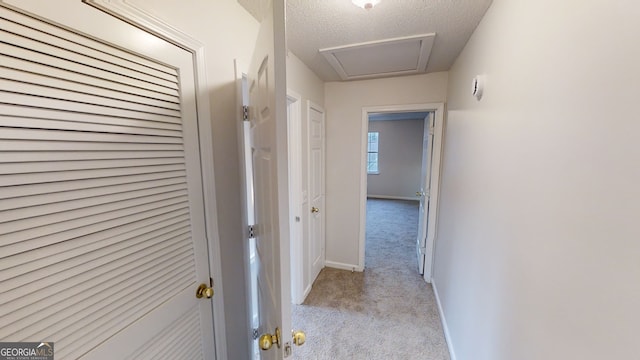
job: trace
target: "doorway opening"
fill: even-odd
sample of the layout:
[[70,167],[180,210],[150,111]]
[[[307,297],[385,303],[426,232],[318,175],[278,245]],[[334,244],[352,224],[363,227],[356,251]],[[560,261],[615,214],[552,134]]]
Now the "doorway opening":
[[427,282],[431,282],[437,213],[438,190],[442,144],[444,103],[428,104],[385,106],[363,108],[362,117],[362,163],[367,165],[361,168],[361,209],[359,247],[360,253],[359,266],[364,269],[367,225],[367,198],[392,199],[410,201],[419,201],[418,234],[416,238],[417,268]]
[[[378,234],[385,233],[378,227],[382,226],[395,229],[395,233],[391,234],[386,231],[391,237],[406,236],[410,232],[415,240],[418,258],[417,265],[420,275],[424,270],[424,245],[427,222],[422,219],[428,207],[425,203],[428,199],[426,195],[425,184],[432,153],[431,124],[432,112],[401,112],[399,113],[369,113],[369,120],[367,152],[367,231],[365,239],[368,243]],[[373,266],[369,256],[364,260],[366,268]],[[365,246],[370,249],[371,243]]]

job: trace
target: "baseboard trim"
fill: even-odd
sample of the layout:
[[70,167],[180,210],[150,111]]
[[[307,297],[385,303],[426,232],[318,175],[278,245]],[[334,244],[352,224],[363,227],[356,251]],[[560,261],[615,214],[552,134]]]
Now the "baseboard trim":
[[385,199],[396,200],[404,200],[415,201],[419,201],[420,199],[416,197],[409,197],[397,196],[377,195],[367,195],[367,198]]
[[301,304],[305,301],[310,292],[312,288],[312,286],[311,284],[307,286],[307,287],[304,291],[302,296],[302,300]]
[[441,320],[444,334],[447,345],[450,355],[450,360],[457,360],[454,349],[447,323],[442,306],[435,281],[432,277],[431,285],[434,291],[435,297],[440,315]]
[[327,267],[344,270],[355,271],[362,272],[363,268],[357,265],[341,263],[337,262],[329,261],[325,261],[325,266]]

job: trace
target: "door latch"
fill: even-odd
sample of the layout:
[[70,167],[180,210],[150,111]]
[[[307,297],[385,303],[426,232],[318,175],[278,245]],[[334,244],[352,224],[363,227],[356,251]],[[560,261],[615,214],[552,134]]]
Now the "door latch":
[[284,358],[286,358],[292,355],[292,347],[290,342],[286,342],[284,345]]

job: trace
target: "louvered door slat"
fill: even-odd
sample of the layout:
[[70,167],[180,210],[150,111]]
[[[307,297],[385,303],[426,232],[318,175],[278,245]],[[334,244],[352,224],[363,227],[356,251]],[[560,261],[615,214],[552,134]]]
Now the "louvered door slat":
[[82,205],[82,201],[71,203],[66,202],[45,206],[56,209],[48,212],[42,212],[43,209],[35,208],[36,213],[31,218],[26,211],[13,211],[16,215],[10,213],[6,214],[8,219],[19,218],[2,223],[1,235],[26,231],[33,228],[48,226],[53,233],[57,229],[65,229],[71,227],[78,227],[91,223],[97,218],[108,220],[120,216],[124,213],[130,213],[151,207],[156,208],[169,204],[175,204],[186,201],[186,191],[180,190],[171,192],[130,199],[122,196],[108,195],[105,203],[77,208],[76,205]]
[[[152,187],[138,190],[116,193],[111,193],[103,195],[73,200],[63,200],[59,202],[33,206],[28,208],[23,207],[0,212],[1,222],[8,222],[39,217],[54,213],[68,212],[64,215],[74,216],[73,210],[82,210],[85,216],[95,213],[97,208],[101,208],[101,212],[107,209],[102,206],[104,205],[116,203],[124,205],[135,204],[143,201],[145,203],[167,198],[167,194],[171,197],[184,196],[187,192],[186,186],[181,184],[159,187]],[[129,204],[121,203],[121,201],[131,201]]]
[[[185,359],[185,356],[193,356],[188,359],[195,359],[195,356],[190,354],[192,348],[201,348],[198,344],[200,340],[200,335],[196,328],[191,325],[193,324],[182,323],[183,327],[178,330],[183,335],[163,346],[159,346],[163,351],[159,352],[155,357],[149,359]],[[196,321],[199,319],[191,317],[188,318],[192,321]]]
[[[10,272],[15,268],[22,264],[31,264],[34,262],[41,262],[50,255],[65,252],[82,251],[87,247],[93,247],[95,243],[109,243],[113,242],[126,241],[136,236],[143,236],[154,231],[162,231],[166,227],[170,227],[183,221],[188,221],[188,210],[183,208],[182,212],[172,212],[158,215],[142,219],[120,226],[82,236],[72,238],[66,241],[55,243],[49,247],[42,247],[34,249],[30,253],[30,258],[34,260],[27,263],[19,256],[10,256],[3,259],[3,263],[7,263],[3,270],[4,271]],[[29,265],[36,270],[40,265]],[[5,275],[7,279],[11,275]]]
[[[34,313],[30,307],[16,309],[15,314],[11,313],[6,324],[8,330],[12,324],[18,325],[13,327],[13,331],[29,328],[29,324],[34,324],[48,318],[54,314],[61,313],[72,309],[75,311],[77,303],[88,301],[101,301],[105,298],[111,295],[107,292],[103,292],[99,294],[88,292],[83,288],[75,287],[52,295],[47,301],[48,305],[46,309]],[[147,260],[143,263],[134,267],[127,266],[127,271],[120,270],[116,273],[103,274],[95,277],[92,281],[96,284],[105,289],[113,289],[114,292],[130,286],[140,279],[149,278],[156,278],[156,267],[160,264],[165,265],[166,271],[172,273],[178,268],[182,268],[190,263],[189,255],[187,251],[181,253],[166,253],[160,256]],[[19,324],[15,323],[17,321],[21,322]],[[15,333],[6,335],[11,336]]]
[[87,74],[73,72],[65,68],[54,67],[46,63],[39,63],[10,56],[0,53],[0,65],[3,69],[12,70],[29,73],[82,85],[93,86],[97,91],[106,90],[119,92],[123,98],[130,95],[171,103],[179,104],[179,94],[174,92],[169,93],[156,91],[155,89],[149,89],[137,87],[130,84],[126,84],[114,82]]
[[[132,77],[136,75],[133,71],[129,75],[123,75],[69,60],[51,55],[43,52],[39,49],[29,49],[0,43],[0,51],[4,54],[21,60],[28,61],[60,69],[63,69],[80,74],[90,75],[103,80],[149,90],[160,93],[173,96],[177,96],[176,84],[172,84],[168,82],[162,82],[162,84],[149,82]],[[1,37],[14,37],[10,34],[4,33],[0,32]]]
[[[153,276],[158,281],[158,285],[151,282],[145,282],[145,288],[137,288],[133,285],[145,279],[142,273],[113,287],[113,293],[101,292],[99,286],[101,285],[96,283],[95,293],[81,301],[68,304],[68,307],[34,322],[53,331],[63,331],[71,325],[77,324],[79,326],[82,321],[89,322],[94,322],[106,314],[111,314],[123,305],[137,297],[145,297],[144,294],[137,293],[138,291],[145,292],[149,295],[153,296],[153,291],[154,286],[159,287],[162,281],[166,282],[174,277],[176,272],[185,267],[189,267],[192,263],[183,260],[174,264],[171,260],[164,269],[156,272]],[[19,338],[29,338],[35,333],[27,326],[25,331],[18,332],[12,335]],[[187,255],[184,253],[176,253],[177,258],[181,258]],[[72,299],[76,301],[81,299],[78,295]]]
[[[156,344],[156,348],[153,354],[145,354],[145,359],[180,359],[182,353],[184,355],[184,350],[196,345],[194,339],[198,337],[199,333],[196,328],[187,323],[176,324],[176,332],[181,335],[177,338],[174,338],[166,344]],[[198,319],[193,316],[188,316],[186,320],[197,321]]]
[[[53,315],[48,314],[48,317],[40,317],[40,319],[31,319],[35,321],[44,321],[47,326],[59,329],[69,326],[70,323],[79,323],[83,320],[86,322],[95,322],[99,321],[100,315],[108,314],[113,315],[118,306],[121,307],[122,303],[131,300],[123,294],[117,298],[109,297],[109,294],[103,294],[97,291],[97,293],[86,298],[86,303],[73,304],[69,307],[63,308],[58,312]],[[169,266],[159,274],[162,279],[184,265],[188,262],[186,255],[180,255],[177,260],[169,259]],[[30,333],[26,332],[24,333],[16,333],[15,337],[22,337],[26,338],[34,336]],[[137,274],[141,277],[148,276],[152,276],[155,274],[148,272]],[[129,285],[133,284],[141,279],[134,279],[129,281]],[[87,340],[80,336],[79,340]],[[146,288],[145,290],[152,292]],[[71,314],[72,309],[74,310]]]
[[[150,260],[163,259],[163,266],[167,270],[157,270],[153,273],[140,271],[136,268],[126,273],[118,274],[117,278],[110,273],[111,278],[104,277],[112,290],[112,293],[98,291],[102,283],[96,283],[96,293],[83,292],[83,288],[67,288],[63,294],[74,294],[74,297],[67,297],[57,305],[37,312],[29,311],[29,308],[22,308],[18,310],[24,315],[12,329],[22,328],[22,330],[3,335],[8,336],[23,337],[28,335],[33,324],[49,327],[71,318],[76,313],[80,313],[88,307],[94,305],[98,307],[119,298],[113,295],[131,288],[138,281],[143,280],[145,276],[151,275],[160,282],[165,274],[174,274],[182,269],[189,267],[191,263],[188,258],[187,250],[175,252],[169,252],[180,248],[181,243],[177,243],[172,247],[167,247],[166,251],[160,256]],[[5,325],[14,325],[9,322]]]
[[164,357],[164,359],[197,360],[202,359],[203,355],[201,349],[202,347],[200,343],[201,341],[201,337],[199,333],[195,331],[189,332],[189,338],[183,343],[175,343],[171,353]]
[[[68,102],[72,105],[75,103],[86,105],[90,105],[135,111],[152,114],[175,117],[179,117],[179,110],[163,108],[140,103],[106,97],[89,93],[84,93],[75,87],[73,91],[64,89],[48,87],[41,84],[36,84],[26,83],[20,80],[8,80],[0,79],[0,91],[11,93],[27,94],[31,96],[51,98]],[[93,111],[98,112],[99,110]]]
[[[103,268],[101,272],[95,271],[88,273],[83,273],[75,276],[75,280],[90,281],[97,283],[106,288],[111,289],[130,278],[134,277],[139,273],[147,274],[146,270],[156,271],[160,265],[170,264],[174,260],[179,260],[180,256],[169,248],[165,248],[164,251],[150,252],[148,256],[140,261],[139,257],[130,256],[126,259],[122,259],[117,265],[109,264]],[[94,295],[88,292],[84,292],[85,287],[75,286],[73,282],[63,284],[49,295],[46,300],[50,307],[40,309],[37,313],[57,312],[66,307],[73,301],[81,301]],[[7,316],[7,325],[17,322],[22,323],[23,319],[33,315],[37,312],[32,311],[32,307],[43,301],[42,296],[38,297],[37,288],[31,292],[27,292],[24,299],[15,299],[2,303],[12,310]],[[16,330],[7,326],[1,330],[4,335]],[[34,300],[31,306],[24,306],[24,301],[19,300]],[[23,328],[23,325],[15,328]]]
[[[176,360],[181,359],[180,354],[184,356],[185,352],[181,351],[175,352],[175,350],[181,350],[195,348],[195,344],[199,341],[199,333],[189,325],[199,321],[198,316],[197,309],[191,309],[186,313],[181,315],[169,328],[157,335],[157,337],[146,343],[136,352],[126,360],[152,360],[169,359]],[[176,333],[181,334],[177,339],[172,335]],[[188,357],[187,359],[195,359],[195,357]],[[192,355],[187,352],[186,355]]]
[[[113,334],[114,330],[121,328],[126,325],[131,318],[138,318],[144,315],[146,310],[159,305],[157,299],[153,298],[149,293],[151,285],[145,285],[139,288],[142,291],[146,291],[147,295],[143,297],[136,297],[134,294],[114,304],[107,304],[107,310],[103,310],[103,318],[94,319],[92,318],[85,318],[71,324],[67,324],[67,330],[71,326],[82,326],[87,332],[86,334],[76,333],[70,333],[68,331],[59,331],[60,336],[70,339],[67,346],[56,347],[56,355],[60,354],[62,358],[76,358],[83,354],[83,348],[91,348],[101,343]],[[180,288],[172,283],[159,284],[154,294],[159,297],[166,297],[170,294],[175,292]],[[42,337],[47,331],[42,331],[29,336],[31,337]],[[185,282],[189,278],[175,277],[178,282]],[[50,331],[57,331],[53,327]]]
[[[146,286],[140,289],[148,292],[145,298],[133,296],[115,307],[116,311],[107,312],[107,321],[103,322],[96,321],[96,322],[87,321],[79,324],[84,326],[94,337],[73,334],[69,337],[71,346],[68,350],[63,347],[61,351],[62,356],[68,356],[71,358],[75,358],[83,354],[82,347],[92,347],[97,345],[109,338],[114,331],[123,327],[129,322],[131,318],[139,318],[145,315],[148,309],[159,305],[155,297],[164,298],[180,290],[179,286],[164,283],[153,290],[153,294],[148,293],[152,290]],[[176,281],[181,282],[187,282],[191,279],[187,277],[176,277]]]
[[100,169],[123,168],[133,168],[147,166],[172,165],[184,163],[180,158],[150,158],[146,159],[130,159],[85,161],[87,160],[73,161],[55,161],[39,162],[17,163],[0,163],[0,174],[18,174],[43,173],[57,171],[66,171],[85,170]]
[[[169,88],[175,88],[177,79],[173,78],[169,80],[158,77],[152,76],[144,72],[140,72],[131,68],[118,65],[85,55],[76,51],[84,49],[69,49],[62,47],[55,46],[47,42],[48,38],[44,41],[35,40],[29,37],[10,32],[4,28],[0,28],[0,36],[8,42],[18,44],[23,47],[31,49],[37,49],[38,53],[57,58],[64,59],[64,61],[74,62],[78,64],[82,64],[82,67],[91,67],[122,76],[130,77],[134,79]],[[73,45],[71,42],[65,45]]]
[[179,123],[179,119],[173,116],[149,113],[117,108],[82,103],[78,103],[70,101],[62,101],[58,99],[34,96],[8,92],[0,92],[0,99],[5,103],[18,105],[67,111],[101,115],[134,119],[174,123]]
[[[95,66],[103,65],[105,69],[115,71],[119,68],[125,68],[133,70],[147,77],[153,77],[174,83],[178,82],[176,76],[167,73],[143,66],[127,60],[77,44],[65,39],[4,19],[0,17],[0,29],[12,34],[52,47],[55,51],[55,55],[65,57],[69,59]],[[23,40],[20,44],[26,44]]]
[[99,114],[89,114],[85,113],[61,111],[42,108],[30,107],[20,107],[13,105],[8,105],[0,103],[0,113],[7,117],[14,117],[22,119],[34,119],[56,121],[82,126],[84,124],[100,125],[109,130],[108,126],[117,126],[125,129],[132,128],[127,131],[138,131],[139,128],[144,129],[182,131],[180,124],[174,123],[160,122],[149,120],[143,120],[113,117],[109,117]]
[[[79,171],[40,173],[35,176],[26,176],[22,174],[8,174],[0,177],[0,186],[9,186],[27,184],[48,183],[84,179],[95,179],[131,175],[131,168],[115,168],[113,169],[99,169]],[[185,167],[182,163],[175,165],[148,166],[136,169],[136,173],[141,174],[148,174],[178,171],[184,171]]]
[[21,186],[9,187],[0,187],[0,199],[18,201],[16,198],[24,197],[28,199],[30,196],[51,194],[53,197],[60,193],[77,190],[82,192],[91,189],[129,184],[136,185],[143,184],[148,181],[152,182],[165,180],[169,181],[173,184],[177,182],[185,182],[185,171],[170,171],[168,172],[156,172],[148,174],[127,175],[93,179],[73,180],[48,184],[46,188],[38,184],[26,184]]
[[[53,245],[49,249],[41,248],[33,251],[33,259],[39,261],[21,262],[18,255],[7,259],[7,269],[0,270],[0,277],[8,279],[14,277],[10,274],[15,272],[24,273],[32,272],[54,264],[69,260],[109,246],[126,246],[128,241],[135,238],[139,241],[145,241],[153,238],[168,237],[179,235],[187,232],[183,229],[188,228],[188,217],[184,215],[164,220],[162,224],[156,222],[151,225],[143,226],[141,222],[137,224],[138,228],[124,232],[120,229],[120,233],[116,235],[112,234],[108,236],[77,238],[66,242]],[[10,284],[6,283],[7,291]],[[158,225],[164,227],[158,229]]]
[[182,203],[180,199],[172,199],[144,205],[91,216],[76,220],[72,220],[36,228],[31,228],[5,235],[0,235],[0,243],[7,244],[0,247],[4,256],[9,256],[36,248],[51,245],[61,241],[66,241],[75,237],[89,234],[93,232],[102,231],[127,224],[131,222],[155,216],[188,208],[187,204]]
[[67,150],[72,151],[137,151],[141,150],[146,151],[164,150],[179,151],[183,151],[183,144],[178,143],[174,144],[162,144],[144,143],[140,144],[123,142],[119,143],[105,142],[78,141],[70,142],[64,142],[52,140],[39,140],[35,141],[16,139],[0,139],[0,146],[7,151],[63,151]]
[[[80,142],[86,141],[89,137],[86,132],[81,132],[57,130],[23,129],[11,128],[4,127],[0,134],[0,138],[9,140],[10,139],[49,141],[60,141],[71,142],[75,141]],[[107,142],[118,143],[122,142],[133,143],[177,144],[182,144],[181,137],[169,136],[134,135],[126,134],[94,133],[90,135],[91,142]]]
[[[205,358],[203,353],[201,350],[202,348],[201,343],[201,339],[194,339],[192,342],[191,348],[185,347],[183,348],[183,352],[180,357],[181,360],[201,360]],[[166,358],[166,360],[171,360],[170,358]]]
[[131,54],[116,47],[93,40],[82,35],[71,32],[56,26],[48,26],[41,21],[30,16],[13,12],[3,12],[0,16],[0,18],[7,20],[20,25],[62,40],[69,44],[74,44],[81,47],[84,52],[93,50],[97,51],[97,57],[105,57],[109,59],[117,58],[131,64],[137,64],[151,71],[155,71],[167,74],[173,76],[177,76],[176,69],[141,56],[131,57]]
[[[80,94],[92,94],[107,99],[124,101],[129,103],[147,105],[153,107],[177,111],[181,110],[178,103],[159,100],[134,94],[125,93],[109,89],[105,89],[70,81],[68,79],[64,79],[53,77],[49,74],[41,74],[30,72],[22,71],[5,67],[2,72],[2,78],[15,82],[21,82],[33,85],[37,85],[52,89],[65,90],[73,88],[75,93]],[[17,89],[12,91],[18,91]]]
[[0,297],[0,303],[9,307],[17,307],[26,300],[31,299],[36,300],[40,298],[38,291],[52,282],[58,284],[56,291],[68,290],[75,287],[86,288],[85,284],[79,284],[77,280],[82,279],[92,282],[87,276],[97,277],[107,273],[109,278],[117,275],[119,267],[134,263],[141,263],[166,254],[174,254],[182,248],[186,248],[184,241],[188,241],[183,237],[177,237],[170,241],[155,243],[153,239],[134,245],[129,249],[123,249],[108,253],[103,257],[96,257],[74,267],[64,269],[62,265],[52,268],[51,274],[45,271],[41,271],[39,280],[28,282],[18,287],[14,286],[21,281],[36,278],[33,274],[10,279],[7,285],[12,288]]
[[92,271],[94,275],[100,274],[99,267],[104,265],[106,269],[112,269],[114,261],[124,261],[129,258],[135,261],[140,260],[139,254],[147,254],[151,256],[154,252],[164,250],[174,253],[181,248],[175,247],[175,243],[189,239],[190,234],[177,230],[169,234],[158,236],[158,239],[148,239],[144,237],[140,239],[126,239],[130,241],[141,241],[143,242],[129,244],[125,243],[119,243],[103,249],[99,249],[87,254],[86,258],[82,256],[69,259],[60,263],[49,264],[50,269],[36,269],[33,273],[10,278],[7,282],[7,286],[0,299],[1,303],[9,306],[12,301],[20,300],[32,293],[37,291],[52,281],[59,283],[60,288],[69,288],[65,284],[74,285],[73,281],[69,282],[68,278],[85,272]]
[[138,190],[160,188],[180,184],[180,189],[184,189],[184,178],[170,178],[159,180],[150,180],[147,182],[142,182],[126,183],[122,185],[118,185],[99,187],[78,189],[69,191],[55,192],[37,195],[15,197],[8,199],[0,199],[0,211],[24,208],[32,206],[38,206],[60,202],[91,198],[109,194],[120,194]]
[[181,359],[182,354],[184,354],[185,349],[189,349],[190,347],[195,346],[198,341],[193,338],[199,335],[197,329],[192,326],[188,325],[185,329],[178,329],[179,337],[170,345],[174,346],[165,348],[163,352],[158,351],[159,353],[153,359]]
[[85,160],[103,160],[126,159],[152,159],[150,158],[161,159],[176,158],[180,159],[184,157],[184,153],[179,151],[141,151],[133,153],[127,151],[79,152],[62,151],[56,152],[33,151],[31,152],[14,152],[9,156],[0,159],[3,163],[13,163],[22,162],[26,163],[48,161],[61,161],[68,160],[72,161]]

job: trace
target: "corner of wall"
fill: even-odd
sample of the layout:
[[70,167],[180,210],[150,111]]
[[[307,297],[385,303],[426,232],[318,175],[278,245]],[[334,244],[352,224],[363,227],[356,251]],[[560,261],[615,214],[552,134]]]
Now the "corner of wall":
[[433,289],[440,317],[444,335],[446,341],[450,356],[451,360],[457,360],[453,343],[449,330],[448,324],[446,318],[442,305],[439,294],[437,289],[436,280],[432,277],[431,285]]

